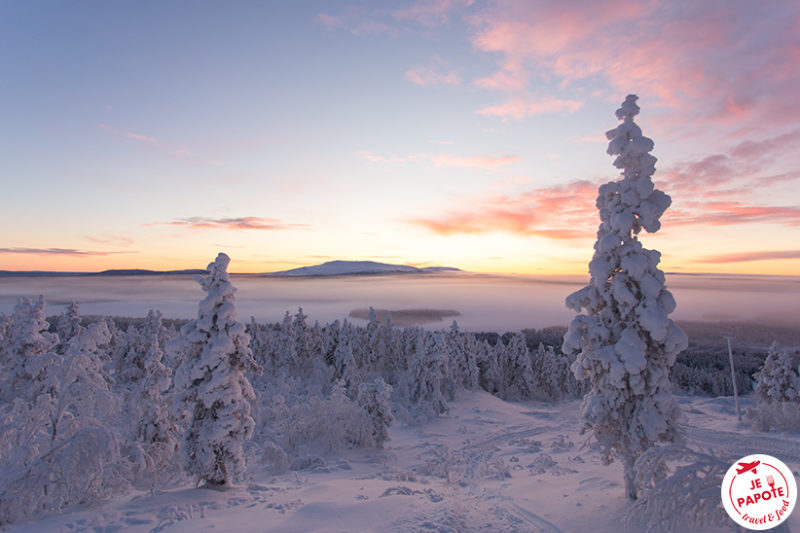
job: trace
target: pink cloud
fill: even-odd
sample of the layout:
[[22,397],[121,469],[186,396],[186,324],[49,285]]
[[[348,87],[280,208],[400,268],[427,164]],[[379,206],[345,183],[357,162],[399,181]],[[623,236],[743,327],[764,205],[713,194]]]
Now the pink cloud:
[[158,142],[155,138],[135,133],[129,132],[125,132],[122,134],[126,137],[137,140],[158,144]]
[[780,250],[776,251],[762,251],[738,253],[711,256],[700,259],[701,262],[710,263],[720,263],[745,262],[769,260],[800,259],[800,250]]
[[[494,73],[476,80],[476,84],[484,88],[518,93],[529,89],[532,78],[559,83],[565,88],[589,81],[594,85],[602,79],[614,94],[628,94],[632,89],[658,104],[671,107],[677,121],[692,118],[695,122],[735,124],[742,128],[765,128],[766,124],[786,126],[800,121],[800,108],[796,104],[796,89],[800,80],[800,46],[796,37],[800,22],[800,4],[788,1],[773,2],[767,12],[759,3],[714,1],[703,2],[681,1],[672,2],[621,0],[598,0],[576,4],[557,0],[503,0],[475,10],[467,17],[473,28],[472,43],[474,48],[496,57],[498,68]],[[701,130],[692,123],[692,132]]]
[[[800,129],[776,136],[758,140],[748,140],[738,143],[724,153],[711,154],[697,160],[678,162],[656,174],[656,179],[668,182],[667,188],[679,198],[685,197],[688,203],[697,203],[697,199],[710,200],[749,198],[776,190],[769,188],[800,179],[800,162],[790,155],[800,150]],[[698,209],[703,207],[698,204]]]
[[561,112],[574,113],[582,107],[582,102],[571,100],[563,100],[549,95],[541,98],[535,99],[528,98],[524,99],[520,98],[513,99],[497,105],[485,107],[477,111],[477,113],[486,116],[496,116],[504,119],[511,118],[518,120],[530,116],[549,113]]
[[446,62],[438,57],[434,57],[429,64],[413,66],[404,73],[404,77],[409,81],[417,85],[424,87],[442,85],[448,85],[452,86],[461,84],[461,79],[457,73],[450,70]]
[[664,214],[665,225],[693,225],[697,224],[717,226],[748,223],[768,223],[789,226],[800,226],[800,206],[782,206],[759,204],[751,204],[735,201],[700,202],[694,201],[685,201],[682,207],[680,203],[673,203],[674,209],[669,210]]
[[336,29],[342,26],[343,24],[341,17],[324,13],[319,13],[314,17],[314,21],[322,25],[329,30]]

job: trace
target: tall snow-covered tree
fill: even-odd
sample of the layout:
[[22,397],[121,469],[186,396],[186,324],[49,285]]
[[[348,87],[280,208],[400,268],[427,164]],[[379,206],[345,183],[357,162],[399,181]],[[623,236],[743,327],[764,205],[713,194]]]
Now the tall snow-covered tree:
[[199,304],[198,316],[181,328],[181,334],[169,347],[184,353],[183,362],[177,371],[174,379],[178,403],[187,422],[182,444],[182,458],[185,470],[210,486],[225,486],[244,475],[245,465],[243,442],[252,436],[254,424],[250,411],[255,394],[245,372],[261,373],[260,369],[253,359],[244,325],[237,320],[234,292],[227,270],[231,258],[222,252],[208,267],[208,274],[195,277],[207,295]]
[[665,287],[665,275],[658,267],[661,253],[644,248],[638,238],[640,231],[655,232],[660,228],[660,218],[671,202],[670,197],[654,187],[651,177],[655,170],[656,158],[649,153],[654,147],[653,141],[643,135],[634,118],[639,112],[636,95],[628,95],[615,116],[623,122],[605,134],[610,141],[607,153],[615,157],[614,166],[622,170],[622,179],[601,185],[596,203],[601,220],[589,270],[591,277],[589,284],[566,298],[566,306],[579,313],[571,322],[564,338],[563,350],[568,354],[579,352],[572,369],[577,379],[589,379],[591,387],[583,402],[584,429],[592,433],[599,445],[605,461],[610,462],[615,455],[623,462],[626,492],[631,499],[637,498],[633,467],[637,458],[656,443],[679,440],[677,425],[680,412],[670,390],[669,371],[677,356],[687,345],[687,335],[667,316],[677,307],[674,298]]

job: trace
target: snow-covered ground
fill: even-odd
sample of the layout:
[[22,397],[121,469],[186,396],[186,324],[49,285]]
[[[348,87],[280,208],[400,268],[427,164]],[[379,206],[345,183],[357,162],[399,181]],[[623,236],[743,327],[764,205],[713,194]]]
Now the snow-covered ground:
[[[75,508],[42,520],[17,524],[11,532],[69,531],[194,532],[202,531],[271,532],[478,532],[619,532],[631,503],[625,498],[620,464],[602,465],[596,452],[583,446],[584,438],[579,433],[579,400],[557,403],[526,402],[507,403],[485,392],[461,393],[448,414],[421,427],[394,425],[390,430],[391,440],[384,451],[350,450],[326,457],[308,469],[274,475],[258,464],[248,464],[253,479],[247,484],[224,492],[190,487],[173,488],[152,496],[147,492],[134,492],[92,509]],[[685,416],[688,448],[722,458],[738,458],[755,452],[777,456],[797,473],[800,468],[800,436],[796,433],[757,433],[738,426],[732,398],[679,397]],[[796,511],[787,523],[792,531],[800,531],[800,512]],[[727,531],[732,529],[712,527],[703,531]],[[752,400],[744,398],[743,407],[752,406]]]

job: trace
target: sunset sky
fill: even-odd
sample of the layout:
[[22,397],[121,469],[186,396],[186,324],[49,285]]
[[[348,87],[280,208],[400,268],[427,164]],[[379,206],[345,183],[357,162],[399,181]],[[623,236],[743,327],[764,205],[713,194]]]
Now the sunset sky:
[[447,265],[480,272],[585,274],[598,222],[595,200],[598,185],[618,177],[602,134],[617,125],[614,112],[628,93],[639,94],[638,124],[655,143],[656,185],[674,199],[657,234],[641,236],[646,247],[660,249],[664,271],[799,274],[800,266],[800,3],[795,0],[534,1],[435,0],[414,2],[0,1],[0,270],[95,271],[112,268],[184,269],[204,267],[220,250],[230,254],[234,272],[267,272],[336,259],[363,259],[419,265]]

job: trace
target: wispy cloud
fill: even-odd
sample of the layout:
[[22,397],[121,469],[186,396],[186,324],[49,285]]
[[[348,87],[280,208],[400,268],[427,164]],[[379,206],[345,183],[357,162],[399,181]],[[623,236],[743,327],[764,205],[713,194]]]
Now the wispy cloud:
[[118,246],[128,246],[132,245],[135,241],[131,238],[122,236],[115,236],[85,236],[84,238],[88,241],[99,244],[102,244]]
[[137,251],[98,251],[84,250],[65,248],[33,248],[13,247],[11,248],[0,248],[0,254],[44,255],[80,256],[106,256],[110,255],[138,253]]
[[385,156],[377,155],[368,150],[361,150],[357,152],[359,156],[368,161],[374,163],[399,163],[403,162],[408,161],[409,157],[393,156]]
[[474,3],[474,0],[419,0],[410,6],[397,10],[393,13],[394,17],[400,20],[410,20],[427,27],[434,27],[447,23],[454,12],[459,9],[470,6]]
[[800,206],[781,206],[733,201],[700,202],[694,201],[684,201],[668,211],[664,216],[667,225],[705,225],[720,226],[751,223],[763,223],[781,225],[793,227],[800,226]]
[[127,131],[122,130],[104,123],[98,126],[102,129],[108,131],[115,136],[122,137],[153,144],[157,145],[160,144],[156,138],[149,136]]
[[274,218],[254,217],[242,217],[222,218],[198,217],[181,218],[168,222],[158,222],[147,225],[166,225],[199,229],[254,230],[285,230],[308,226],[304,224],[289,224],[279,219]]
[[430,163],[434,167],[438,168],[445,167],[472,168],[494,169],[522,161],[521,157],[512,155],[492,156],[463,156],[459,155],[442,153],[432,154],[410,154],[403,156],[383,156],[374,154],[366,149],[358,152],[360,156],[368,161],[375,163],[400,163],[412,161],[421,161]]
[[[785,156],[800,150],[800,130],[794,130],[784,134],[760,140],[747,140],[736,145],[724,153],[706,155],[700,159],[680,162],[666,169],[662,175],[676,191],[689,190],[693,195],[697,194],[718,199],[723,187],[731,187],[730,192],[740,193],[742,187],[754,192],[765,186],[800,178],[800,162]],[[777,162],[782,167],[774,167]]]
[[800,250],[779,250],[775,251],[760,251],[710,256],[700,259],[701,262],[710,263],[721,263],[744,262],[771,260],[796,259],[800,259]]
[[404,73],[404,77],[409,81],[417,85],[424,87],[443,85],[454,86],[461,84],[461,78],[450,66],[450,65],[438,56],[431,59],[430,63],[423,65],[417,65],[410,68]]
[[314,18],[314,22],[318,23],[330,30],[340,28],[343,24],[343,19],[339,16],[333,15],[325,13],[318,13]]
[[511,99],[499,104],[488,106],[478,110],[477,113],[486,116],[495,116],[505,119],[512,118],[517,120],[536,115],[561,112],[573,113],[579,110],[583,104],[581,101],[560,99],[549,95],[539,98],[517,98]]

